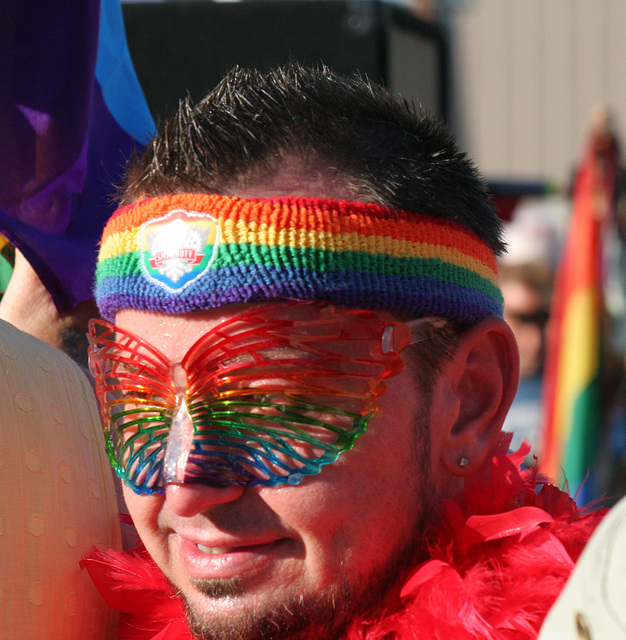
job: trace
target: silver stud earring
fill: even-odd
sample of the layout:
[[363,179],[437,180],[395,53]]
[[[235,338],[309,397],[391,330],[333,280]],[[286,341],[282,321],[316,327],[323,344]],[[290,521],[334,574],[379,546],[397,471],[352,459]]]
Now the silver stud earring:
[[469,458],[465,456],[461,456],[458,460],[458,465],[463,468],[467,468],[469,465]]

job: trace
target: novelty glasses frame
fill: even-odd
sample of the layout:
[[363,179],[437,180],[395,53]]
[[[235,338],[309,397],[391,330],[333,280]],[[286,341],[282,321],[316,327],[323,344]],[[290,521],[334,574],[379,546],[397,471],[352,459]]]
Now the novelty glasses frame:
[[410,345],[430,339],[448,320],[431,316],[405,322],[382,321],[375,312],[338,308],[329,303],[289,301],[258,306],[218,324],[196,341],[180,362],[172,362],[160,351],[137,336],[101,319],[89,321],[89,359],[101,410],[110,462],[120,478],[138,494],[162,493],[168,483],[202,482],[214,485],[273,486],[280,484],[294,485],[337,460],[365,430],[377,407],[377,400],[385,390],[384,381],[404,368],[399,354]]

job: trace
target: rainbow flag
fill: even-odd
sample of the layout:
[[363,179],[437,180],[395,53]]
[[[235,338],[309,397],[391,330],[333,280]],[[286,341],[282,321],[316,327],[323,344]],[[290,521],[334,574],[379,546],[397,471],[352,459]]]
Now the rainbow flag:
[[594,455],[603,418],[600,393],[601,373],[602,331],[604,312],[602,267],[603,263],[602,231],[611,213],[618,162],[617,144],[606,128],[593,132],[576,176],[572,198],[573,209],[571,221],[556,274],[544,377],[544,420],[542,434],[542,452],[539,459],[540,470],[561,484],[566,482],[572,494],[578,494],[580,502],[587,502],[593,489],[585,479],[591,476]]
[[128,157],[154,130],[153,120],[131,63],[124,28],[120,0],[1,0],[0,5],[0,213],[0,233],[22,252],[38,274],[60,312],[94,296],[92,291],[98,243],[104,224],[115,208],[112,197]]

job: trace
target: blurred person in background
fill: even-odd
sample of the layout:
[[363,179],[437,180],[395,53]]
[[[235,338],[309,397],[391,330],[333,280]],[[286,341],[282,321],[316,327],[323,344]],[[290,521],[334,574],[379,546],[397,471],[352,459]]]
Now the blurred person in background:
[[531,444],[531,451],[525,460],[528,465],[534,465],[534,457],[541,449],[542,397],[543,377],[546,353],[547,326],[549,319],[555,265],[558,254],[558,239],[557,222],[559,209],[563,207],[560,201],[551,198],[522,201],[515,210],[511,221],[505,225],[505,239],[508,245],[508,252],[499,260],[499,281],[504,300],[504,317],[515,335],[520,355],[520,383],[513,403],[505,421],[504,430],[513,433],[512,447],[517,448],[525,439]]

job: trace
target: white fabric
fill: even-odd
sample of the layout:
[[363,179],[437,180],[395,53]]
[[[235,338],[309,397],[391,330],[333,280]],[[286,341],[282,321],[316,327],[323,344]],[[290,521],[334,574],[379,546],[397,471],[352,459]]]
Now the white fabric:
[[626,498],[623,498],[609,513],[601,523],[586,547],[567,585],[546,619],[540,633],[539,640],[626,640]]
[[92,584],[88,575],[79,568],[79,561],[92,545],[120,548],[120,534],[115,493],[94,396],[87,378],[77,365],[59,351],[0,320],[0,637],[4,640],[79,640],[112,638],[115,620]]

